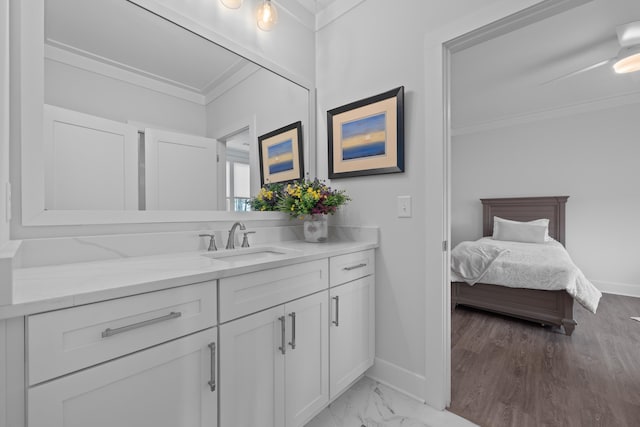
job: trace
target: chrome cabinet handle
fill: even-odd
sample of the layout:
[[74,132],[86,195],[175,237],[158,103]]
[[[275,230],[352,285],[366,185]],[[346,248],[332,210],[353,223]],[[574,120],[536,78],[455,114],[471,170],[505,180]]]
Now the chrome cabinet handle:
[[334,296],[336,297],[331,298],[335,300],[335,320],[331,322],[337,327],[339,326],[339,296]]
[[292,339],[290,343],[289,341],[289,345],[290,345],[292,350],[296,348],[296,314],[297,313],[293,312],[288,315],[291,317],[292,321]]
[[367,265],[367,263],[362,263],[357,265],[346,267],[344,267],[343,270],[348,271],[354,270],[360,268],[366,267]]
[[214,342],[209,344],[208,343],[209,350],[210,348],[211,360],[211,364],[210,381],[209,379],[208,384],[210,387],[210,391],[213,392],[216,390],[216,376],[215,371],[216,365],[215,360],[216,362],[216,343]]
[[278,348],[284,356],[286,353],[286,338],[285,336],[286,332],[285,327],[285,323],[286,319],[285,316],[282,316],[277,319],[281,322],[281,346]]
[[101,335],[103,339],[117,334],[129,331],[135,329],[151,325],[157,323],[181,317],[182,313],[180,312],[172,312],[167,315],[152,319],[135,323],[133,324],[114,329],[108,328],[104,330]]

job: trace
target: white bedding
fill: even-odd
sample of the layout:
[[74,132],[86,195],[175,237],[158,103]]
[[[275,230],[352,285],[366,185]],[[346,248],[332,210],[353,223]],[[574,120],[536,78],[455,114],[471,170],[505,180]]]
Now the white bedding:
[[525,243],[494,240],[488,236],[473,242],[462,242],[452,250],[452,281],[464,281],[472,285],[478,282],[520,288],[551,290],[565,289],[572,297],[591,312],[595,313],[602,294],[584,275],[580,269],[574,264],[565,248],[558,242],[554,240],[544,243]]

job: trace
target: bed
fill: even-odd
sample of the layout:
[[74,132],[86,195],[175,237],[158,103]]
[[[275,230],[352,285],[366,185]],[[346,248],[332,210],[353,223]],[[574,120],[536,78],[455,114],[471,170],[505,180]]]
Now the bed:
[[[564,290],[542,290],[522,288],[514,288],[484,283],[477,283],[472,286],[464,282],[453,281],[451,294],[452,308],[462,305],[481,309],[547,325],[552,325],[563,328],[565,334],[571,336],[577,324],[573,314],[574,298]],[[551,197],[502,198],[481,199],[483,207],[483,236],[491,236],[493,232],[493,216],[516,221],[530,221],[542,218],[549,218],[549,236],[565,246],[565,206],[569,196],[553,196]]]

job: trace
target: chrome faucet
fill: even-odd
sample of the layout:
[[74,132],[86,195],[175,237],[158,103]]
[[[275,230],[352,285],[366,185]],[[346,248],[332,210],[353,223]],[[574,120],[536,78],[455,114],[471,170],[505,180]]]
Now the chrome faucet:
[[217,251],[217,248],[214,234],[199,234],[199,237],[208,237],[210,238],[209,245],[207,251]]
[[237,227],[239,226],[240,230],[246,230],[246,229],[245,225],[239,222],[235,222],[229,231],[228,239],[226,247],[226,249],[235,249],[235,232]]

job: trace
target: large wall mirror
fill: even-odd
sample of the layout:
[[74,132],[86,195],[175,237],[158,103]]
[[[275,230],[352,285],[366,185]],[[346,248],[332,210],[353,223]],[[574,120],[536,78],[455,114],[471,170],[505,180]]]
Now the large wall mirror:
[[[246,199],[256,192],[260,184],[257,144],[257,136],[299,120],[303,123],[305,171],[315,162],[310,144],[312,111],[309,89],[127,0],[46,0],[33,11],[24,5],[22,21],[43,19],[43,43],[36,38],[22,42],[37,47],[38,56],[30,50],[31,59],[22,58],[23,75],[22,92],[39,99],[31,108],[39,114],[28,114],[28,101],[23,108],[22,211],[24,225],[216,220],[234,217],[220,212],[246,211]],[[41,118],[42,138],[38,140],[36,131],[26,136],[24,122],[27,117]],[[26,80],[31,78],[36,81],[30,86]]]

